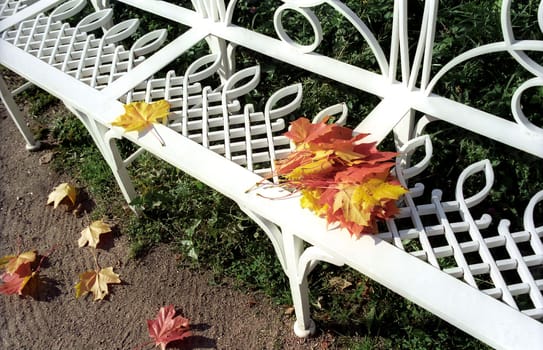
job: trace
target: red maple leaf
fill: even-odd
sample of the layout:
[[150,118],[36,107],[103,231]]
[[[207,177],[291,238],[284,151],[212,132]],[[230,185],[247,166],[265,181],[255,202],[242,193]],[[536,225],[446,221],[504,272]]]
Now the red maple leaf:
[[30,263],[28,262],[20,265],[17,270],[12,273],[6,272],[0,275],[0,294],[10,295],[14,294],[23,295],[23,289],[33,275]]
[[307,118],[300,118],[291,123],[291,128],[285,135],[294,142],[296,149],[284,159],[276,162],[275,174],[279,176],[281,186],[288,189],[301,191],[301,206],[306,208],[327,219],[328,223],[336,222],[352,234],[358,236],[365,233],[376,232],[377,219],[389,219],[399,211],[395,203],[406,191],[391,174],[391,169],[395,164],[393,159],[398,153],[378,151],[375,142],[363,142],[368,134],[352,135],[353,131],[348,128],[333,124],[327,124],[326,120],[313,124]]
[[175,310],[173,305],[167,305],[169,306],[161,307],[155,319],[151,320],[147,320],[149,335],[155,342],[155,346],[160,346],[162,350],[165,350],[168,343],[175,340],[180,340],[191,335],[189,323],[189,320],[181,316],[175,316]]

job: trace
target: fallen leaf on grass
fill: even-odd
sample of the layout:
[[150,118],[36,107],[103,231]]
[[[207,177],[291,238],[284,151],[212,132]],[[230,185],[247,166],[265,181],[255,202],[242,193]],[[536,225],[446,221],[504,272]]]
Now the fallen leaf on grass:
[[55,152],[47,152],[39,158],[39,162],[41,165],[50,163],[52,160],[55,154]]
[[352,286],[352,283],[349,281],[340,277],[336,277],[338,276],[330,278],[329,282],[330,286],[335,287],[341,290],[342,291],[351,286]]
[[162,350],[165,350],[168,343],[175,340],[180,340],[191,335],[189,323],[189,320],[181,316],[175,316],[175,310],[173,305],[168,305],[170,306],[161,307],[155,319],[151,320],[147,320],[149,335],[154,341],[156,346],[160,346]]
[[111,227],[106,223],[102,220],[98,220],[93,222],[88,226],[81,232],[81,236],[78,241],[79,247],[84,247],[88,242],[88,245],[95,248],[99,242],[101,233],[102,234],[111,232]]
[[76,188],[68,183],[63,183],[59,185],[49,194],[47,204],[53,203],[55,208],[57,208],[59,204],[67,199],[71,202],[71,205],[75,205],[76,201]]
[[101,300],[109,293],[107,284],[117,283],[121,283],[121,281],[118,274],[114,273],[112,267],[108,267],[97,270],[91,270],[84,272],[79,275],[79,282],[75,286],[76,294],[76,298],[86,294],[92,292],[94,296],[94,301]]

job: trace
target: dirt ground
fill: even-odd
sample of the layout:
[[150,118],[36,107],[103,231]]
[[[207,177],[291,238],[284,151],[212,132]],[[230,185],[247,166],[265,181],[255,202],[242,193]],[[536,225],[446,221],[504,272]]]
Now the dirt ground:
[[327,342],[323,335],[305,340],[298,339],[292,332],[293,316],[285,313],[286,306],[273,305],[269,299],[259,294],[243,293],[227,283],[213,285],[210,272],[177,269],[175,254],[165,246],[159,246],[139,261],[128,258],[129,245],[126,237],[121,233],[113,235],[105,248],[98,250],[98,262],[103,267],[111,266],[120,276],[122,284],[110,286],[110,293],[104,301],[94,302],[91,295],[76,299],[74,289],[79,274],[94,267],[94,258],[89,248],[78,248],[77,241],[83,228],[88,224],[88,219],[46,205],[48,195],[58,184],[72,180],[65,175],[53,172],[43,158],[50,150],[31,152],[25,151],[23,139],[0,103],[0,256],[16,253],[18,248],[22,251],[35,249],[42,253],[55,248],[42,266],[40,275],[46,277],[48,282],[41,290],[37,300],[13,295],[0,295],[0,349],[152,349],[152,345],[141,346],[150,341],[145,320],[154,318],[160,306],[173,304],[178,312],[191,321],[193,335],[185,340],[170,344],[170,349],[325,349]]

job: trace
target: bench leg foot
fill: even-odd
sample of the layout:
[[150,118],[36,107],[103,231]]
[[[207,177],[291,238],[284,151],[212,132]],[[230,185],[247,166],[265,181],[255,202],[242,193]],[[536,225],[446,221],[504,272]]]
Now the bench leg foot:
[[[307,337],[315,332],[315,323],[310,317],[308,287],[307,278],[304,275],[304,271],[300,271],[299,263],[299,259],[304,250],[304,244],[302,240],[286,230],[282,232],[287,271],[293,303],[295,309],[296,321],[294,325],[294,331],[297,336],[302,337]],[[299,276],[304,276],[303,279]]]
[[41,141],[35,141],[34,144],[28,144],[28,142],[25,146],[26,150],[34,152],[34,151],[38,151],[41,147],[42,146],[40,142]]
[[32,133],[26,124],[23,116],[21,112],[15,102],[12,95],[7,86],[2,76],[0,76],[0,96],[2,101],[5,106],[7,111],[11,118],[15,123],[18,129],[25,140],[26,144],[26,149],[30,151],[35,151],[39,150],[41,146],[40,142],[35,140]]
[[301,338],[305,338],[316,333],[316,326],[314,321],[311,318],[309,328],[306,329],[305,327],[298,322],[295,322],[293,327],[295,335]]

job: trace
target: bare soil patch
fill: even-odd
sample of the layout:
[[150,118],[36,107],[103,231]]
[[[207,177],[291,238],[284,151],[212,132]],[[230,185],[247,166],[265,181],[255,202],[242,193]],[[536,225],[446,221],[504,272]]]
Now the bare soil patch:
[[257,293],[244,293],[227,282],[215,284],[210,272],[178,268],[175,254],[166,246],[158,246],[142,259],[135,260],[128,258],[129,242],[122,232],[112,235],[110,244],[98,251],[98,261],[102,267],[112,266],[124,283],[110,286],[110,294],[102,301],[93,303],[92,296],[75,299],[74,287],[81,272],[94,268],[94,259],[88,248],[78,248],[77,243],[81,231],[88,223],[88,218],[46,205],[47,196],[59,183],[72,181],[66,175],[53,172],[46,162],[50,149],[32,153],[25,150],[23,139],[1,104],[0,107],[0,256],[16,253],[18,246],[22,251],[35,249],[42,253],[54,247],[53,251],[42,268],[41,273],[49,282],[35,299],[0,295],[0,349],[134,349],[149,341],[146,320],[154,317],[161,306],[173,304],[182,315],[190,319],[193,331],[192,336],[168,348],[177,349],[327,349],[326,335],[303,340],[296,337],[292,330],[293,316],[285,314],[285,306],[274,305],[268,298]]

